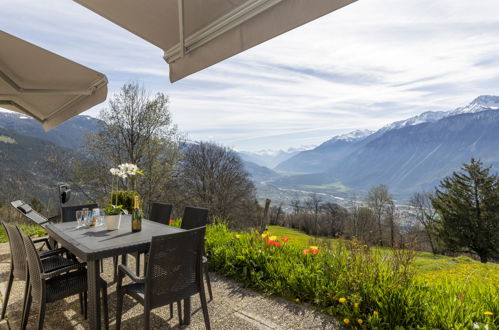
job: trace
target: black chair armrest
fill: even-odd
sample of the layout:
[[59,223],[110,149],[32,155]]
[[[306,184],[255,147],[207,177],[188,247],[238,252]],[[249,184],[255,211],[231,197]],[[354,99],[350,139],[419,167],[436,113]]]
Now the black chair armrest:
[[119,275],[123,274],[128,276],[133,282],[138,283],[145,283],[146,279],[145,277],[140,277],[138,276],[126,266],[122,264],[121,264],[119,265],[118,266],[118,271]]
[[54,249],[49,251],[45,251],[41,253],[40,254],[40,258],[44,258],[53,256],[57,255],[61,255],[67,253],[67,250],[64,248],[57,248],[59,249]]
[[78,263],[55,270],[54,271],[41,273],[41,278],[44,279],[48,279],[61,274],[65,273],[69,271],[74,270],[84,269],[86,265],[85,263]]
[[[50,243],[48,238],[41,238],[37,239],[34,239],[33,242],[34,244],[43,242],[47,246],[49,250],[52,250],[52,247]],[[43,246],[42,247],[43,249]]]

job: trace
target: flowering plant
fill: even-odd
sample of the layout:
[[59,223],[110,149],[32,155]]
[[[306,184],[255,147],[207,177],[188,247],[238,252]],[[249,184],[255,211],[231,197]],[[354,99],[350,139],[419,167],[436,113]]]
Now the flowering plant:
[[114,187],[118,192],[120,180],[121,179],[123,183],[128,189],[127,178],[132,178],[132,184],[135,185],[135,179],[136,174],[143,175],[145,174],[134,164],[125,163],[120,165],[116,168],[111,168],[109,172],[113,175],[112,188],[111,199],[111,203],[107,206],[106,210],[106,214],[111,215],[128,214],[128,212],[123,205],[118,205],[118,194],[114,194]]

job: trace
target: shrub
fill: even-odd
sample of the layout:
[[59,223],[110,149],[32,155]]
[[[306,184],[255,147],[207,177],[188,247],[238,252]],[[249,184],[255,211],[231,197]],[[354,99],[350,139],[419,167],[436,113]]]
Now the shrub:
[[111,197],[112,204],[117,205],[122,205],[122,208],[128,211],[128,214],[131,214],[133,210],[133,205],[135,196],[140,196],[137,191],[129,190],[118,190],[120,191],[116,191],[112,192]]
[[[261,234],[257,232],[245,233],[230,231],[225,224],[219,223],[208,227],[206,242],[206,247],[211,269],[221,274],[228,276],[265,293],[282,296],[291,300],[312,304],[329,314],[338,316],[347,321],[343,324],[348,327],[392,328],[396,327],[459,328],[497,322],[497,315],[499,308],[497,299],[498,287],[490,287],[477,281],[466,288],[461,288],[455,283],[439,282],[434,285],[418,277],[412,261],[413,253],[401,251],[383,254],[357,242],[341,240],[332,246],[325,244],[304,249],[292,245],[284,238],[274,236],[270,233]],[[461,304],[456,307],[457,294],[463,290],[471,290]]]

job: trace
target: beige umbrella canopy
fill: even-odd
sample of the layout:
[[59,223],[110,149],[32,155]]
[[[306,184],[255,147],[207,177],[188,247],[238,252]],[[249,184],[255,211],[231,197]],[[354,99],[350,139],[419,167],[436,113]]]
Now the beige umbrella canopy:
[[49,130],[72,117],[104,101],[107,96],[107,80],[106,76],[27,42],[4,32],[0,30],[0,107],[22,113],[33,117],[42,123],[45,130]]
[[351,3],[357,0],[147,0],[143,1],[133,0],[74,0],[82,5],[148,41],[164,50],[164,58],[170,65],[170,80],[173,82],[225,59]]

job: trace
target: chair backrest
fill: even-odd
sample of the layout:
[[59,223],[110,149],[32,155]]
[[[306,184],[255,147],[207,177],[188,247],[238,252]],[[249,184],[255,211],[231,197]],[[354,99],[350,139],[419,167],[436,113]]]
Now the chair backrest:
[[16,201],[11,202],[11,205],[18,211],[32,221],[37,224],[41,226],[43,226],[47,224],[49,220],[48,219],[37,212],[28,204],[20,200],[16,200]]
[[202,208],[189,207],[185,207],[184,212],[182,219],[181,228],[184,229],[191,229],[206,226],[208,219],[208,209]]
[[29,236],[24,233],[19,231],[21,235],[23,240],[26,253],[26,257],[28,266],[30,281],[32,291],[31,291],[33,299],[38,302],[42,298],[43,285],[42,281],[41,274],[43,270],[40,259],[39,255],[34,244]]
[[13,273],[15,278],[24,280],[26,276],[27,267],[26,266],[26,254],[24,245],[22,237],[18,228],[14,225],[6,223],[2,223],[8,236],[11,253],[11,262]]
[[153,237],[151,243],[149,255],[149,259],[146,272],[145,297],[146,303],[152,308],[162,306],[191,296],[199,292],[202,288],[202,274],[201,270],[202,260],[202,251],[206,226],[194,229],[167,235]]
[[68,206],[62,206],[61,209],[61,221],[63,222],[67,222],[76,221],[76,211],[81,210],[87,207],[90,211],[94,208],[98,208],[98,204],[82,204],[84,205]]
[[170,204],[162,203],[158,202],[155,202],[151,203],[151,208],[149,218],[149,220],[160,223],[165,224],[169,224],[170,217],[172,209],[172,205]]

